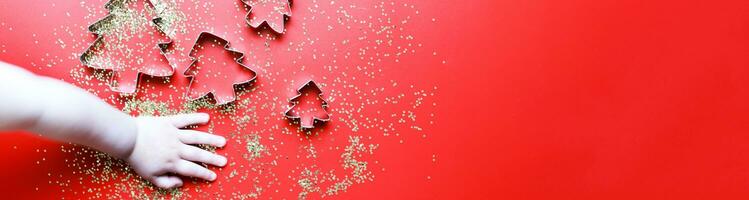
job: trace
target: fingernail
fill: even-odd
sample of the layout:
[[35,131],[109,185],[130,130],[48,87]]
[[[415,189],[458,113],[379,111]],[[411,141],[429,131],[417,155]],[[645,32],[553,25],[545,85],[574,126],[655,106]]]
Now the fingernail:
[[210,179],[212,181],[214,181],[217,177],[216,173],[215,172],[211,172]]
[[221,159],[220,162],[220,166],[224,166],[226,165],[228,161],[227,158],[222,156],[220,159]]

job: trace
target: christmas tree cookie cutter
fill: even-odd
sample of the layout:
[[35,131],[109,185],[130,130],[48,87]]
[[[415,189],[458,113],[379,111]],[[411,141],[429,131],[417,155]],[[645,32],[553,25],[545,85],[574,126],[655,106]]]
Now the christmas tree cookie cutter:
[[[82,64],[92,69],[105,70],[111,70],[113,74],[111,78],[112,83],[111,90],[124,94],[131,94],[136,93],[141,75],[144,74],[154,77],[171,77],[174,73],[174,69],[171,65],[166,57],[166,46],[172,42],[168,37],[157,25],[154,20],[160,17],[142,21],[145,23],[155,23],[153,24],[146,24],[146,27],[151,26],[163,36],[168,39],[157,41],[153,48],[158,50],[160,59],[148,56],[135,58],[120,58],[127,60],[123,62],[137,62],[135,63],[122,64],[114,59],[102,59],[97,57],[100,51],[104,50],[111,44],[106,44],[104,40],[111,34],[108,30],[115,28],[134,28],[132,27],[113,27],[112,24],[123,26],[143,26],[143,24],[136,24],[136,20],[121,22],[115,17],[123,17],[127,18],[129,16],[121,16],[115,13],[124,14],[121,12],[115,12],[115,10],[128,10],[127,6],[135,5],[137,6],[141,4],[128,4],[128,1],[120,0],[113,0],[106,3],[105,8],[111,12],[88,27],[88,31],[93,33],[97,37],[94,41],[79,57]],[[128,53],[132,53],[133,49],[121,49],[127,44],[114,44],[113,50]],[[128,38],[140,38],[140,35],[124,35]],[[124,40],[139,46],[138,42],[133,42],[129,40]],[[118,42],[123,42],[121,38],[116,38]],[[152,36],[155,34],[143,34]],[[133,14],[135,13],[124,12],[128,14]],[[147,3],[153,3],[151,0]],[[116,33],[114,37],[118,37]],[[122,37],[122,33],[118,36]],[[138,33],[144,30],[139,30]]]
[[291,0],[241,0],[245,5],[251,7],[245,18],[246,23],[253,28],[257,28],[266,23],[275,33],[284,33],[285,29],[285,17],[291,17]]
[[[322,96],[322,91],[318,85],[312,80],[308,80],[307,82],[297,89],[297,95],[289,99],[289,101],[292,105],[288,107],[286,111],[284,112],[284,116],[290,120],[299,121],[301,128],[306,129],[310,129],[314,128],[314,125],[317,121],[322,123],[330,121],[330,116],[327,110],[328,108],[328,104]],[[322,109],[325,113],[324,117],[319,117],[313,115],[311,120],[306,120],[300,115],[294,115],[293,110],[299,103],[299,98],[304,95],[303,90],[308,87],[312,87],[310,88],[318,92],[317,96],[320,100]]]
[[[201,99],[211,93],[217,105],[224,105],[232,102],[236,100],[236,92],[234,87],[251,82],[256,80],[257,76],[257,73],[249,67],[242,63],[245,54],[230,47],[230,42],[219,36],[205,31],[200,33],[188,55],[192,61],[182,74],[191,79],[188,88],[188,92],[187,96],[191,100]],[[234,62],[242,68],[252,74],[250,77],[244,78],[238,78],[230,81],[231,95],[225,93],[229,92],[221,92],[215,88],[207,89],[194,93],[196,85],[196,65],[200,59],[196,55],[199,49],[203,49],[200,46],[200,41],[211,40],[215,43],[224,44],[221,48],[229,53],[237,57],[233,57]]]

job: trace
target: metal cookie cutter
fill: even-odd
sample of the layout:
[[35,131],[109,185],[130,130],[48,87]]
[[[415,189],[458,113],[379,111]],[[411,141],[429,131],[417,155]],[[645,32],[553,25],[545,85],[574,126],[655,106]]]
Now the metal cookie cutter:
[[246,21],[252,28],[257,28],[265,22],[271,29],[277,33],[284,33],[285,29],[285,17],[291,17],[290,0],[241,0],[244,4],[251,7],[250,11],[246,14]]
[[[309,80],[297,90],[298,95],[295,96],[289,99],[289,101],[292,105],[284,112],[284,116],[291,120],[299,120],[300,124],[303,129],[309,129],[314,128],[314,122],[326,122],[330,120],[330,116],[327,111],[328,105],[327,101],[324,100],[322,96],[322,91],[313,80]],[[313,116],[303,116],[298,113],[296,113],[292,110],[300,103],[299,98],[303,96],[303,90],[307,89],[308,87],[318,93],[317,97],[318,97],[321,102],[322,106],[322,110],[325,114],[321,116],[311,115]]]
[[[190,66],[182,73],[187,77],[191,78],[187,95],[189,99],[193,100],[201,98],[211,93],[217,105],[223,105],[232,102],[236,100],[236,95],[234,89],[235,86],[251,82],[255,80],[257,76],[256,72],[242,63],[245,54],[231,48],[228,41],[212,33],[206,32],[201,32],[188,56],[192,59]],[[207,69],[200,69],[202,64],[199,61],[202,56],[196,56],[198,51],[208,51],[207,54],[222,54],[222,56],[229,56],[241,67],[239,72],[232,72],[224,66],[220,67],[211,67]],[[209,48],[205,46],[201,46],[201,41],[211,42],[211,45],[221,45],[220,48],[210,48],[216,46],[209,46]],[[202,78],[210,78],[210,80],[198,80]],[[211,58],[204,57],[210,61]],[[197,76],[203,74],[208,76]],[[221,49],[220,53],[216,52]]]
[[[108,15],[92,24],[88,27],[88,31],[94,33],[97,38],[80,56],[80,60],[83,65],[95,69],[113,71],[111,90],[125,94],[132,94],[136,92],[141,73],[155,77],[168,77],[173,75],[174,69],[166,58],[166,50],[165,45],[172,41],[164,42],[169,38],[154,24],[139,24],[143,23],[152,23],[152,20],[137,21],[137,16],[134,21],[131,15],[138,13],[130,13],[126,16],[112,12],[119,9],[126,9],[130,6],[134,6],[138,9],[146,4],[134,3],[130,4],[126,1],[113,0],[106,3],[105,8],[110,11]],[[156,40],[152,50],[142,44],[150,42],[142,40]],[[114,37],[115,41],[110,43],[104,41],[108,37]],[[147,28],[153,28],[158,34],[149,33]],[[121,29],[121,32],[109,32],[114,29]],[[135,29],[146,28],[146,30],[131,31]],[[153,55],[132,55],[145,53]],[[159,36],[167,38],[162,40]]]

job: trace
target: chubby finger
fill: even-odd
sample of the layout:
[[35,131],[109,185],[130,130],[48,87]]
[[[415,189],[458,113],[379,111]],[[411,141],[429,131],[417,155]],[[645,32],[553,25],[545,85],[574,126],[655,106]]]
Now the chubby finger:
[[185,176],[194,177],[204,179],[210,181],[212,181],[216,179],[216,174],[213,172],[193,162],[192,162],[185,160],[180,160],[175,164],[173,172]]
[[180,130],[178,136],[181,142],[188,144],[205,144],[214,146],[218,147],[222,147],[226,144],[226,140],[224,137],[200,131],[190,130]]
[[185,127],[190,125],[201,124],[207,123],[209,120],[209,115],[205,113],[191,113],[187,114],[180,114],[168,116],[163,117],[168,121],[174,126],[180,128]]
[[166,176],[161,176],[155,177],[152,181],[153,184],[160,188],[167,189],[178,187],[180,187],[183,183],[181,179],[179,177],[175,176],[171,176],[165,175]]
[[216,154],[210,152],[191,145],[183,145],[180,151],[180,158],[191,161],[205,163],[217,166],[223,166],[227,163],[227,159],[223,156]]

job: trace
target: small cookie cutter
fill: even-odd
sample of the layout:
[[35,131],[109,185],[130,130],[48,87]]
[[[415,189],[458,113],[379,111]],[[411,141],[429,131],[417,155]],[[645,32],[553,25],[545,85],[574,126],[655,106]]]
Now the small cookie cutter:
[[[305,129],[310,129],[314,128],[314,122],[326,122],[330,121],[330,116],[327,111],[328,105],[327,100],[326,102],[322,96],[322,91],[313,80],[309,80],[303,85],[297,89],[297,95],[289,99],[289,101],[292,105],[284,112],[284,116],[291,120],[299,120],[302,128]],[[306,87],[311,87],[319,92],[318,96],[322,103],[322,107],[324,112],[326,113],[324,118],[318,118],[317,116],[313,116],[313,118],[309,124],[305,124],[305,122],[301,120],[302,116],[294,116],[290,114],[293,108],[298,105],[299,101],[300,100],[296,100],[303,95],[302,92]]]
[[[264,23],[268,25],[271,29],[277,33],[284,33],[285,29],[285,17],[291,17],[291,10],[290,6],[291,2],[289,0],[241,0],[244,4],[251,7],[249,12],[247,14],[245,20],[247,24],[254,28],[258,28],[260,26]],[[277,12],[282,15],[280,15],[280,19],[273,19],[267,16],[262,17],[264,18],[259,18],[256,16],[250,16],[254,14],[253,11],[256,11],[257,4],[274,4],[268,1],[273,1],[277,4],[283,4],[282,7],[273,7],[272,11],[268,12]],[[267,15],[271,15],[271,13],[263,13]],[[255,2],[254,7],[252,2]],[[281,1],[283,2],[276,2]]]
[[236,100],[236,91],[232,90],[232,96],[227,99],[222,97],[218,97],[216,93],[216,89],[204,93],[196,96],[190,97],[191,92],[195,81],[195,74],[192,69],[194,68],[198,60],[194,54],[197,52],[197,47],[202,39],[211,38],[224,44],[223,49],[233,54],[239,55],[235,60],[236,63],[242,67],[248,70],[252,73],[252,77],[246,80],[238,82],[233,82],[232,87],[248,83],[252,81],[256,80],[257,76],[256,72],[242,63],[244,57],[244,53],[238,51],[230,47],[230,43],[226,40],[221,37],[209,32],[204,32],[200,33],[188,56],[192,59],[189,68],[188,66],[182,74],[191,79],[188,88],[188,98],[191,100],[199,99],[209,94],[213,94],[214,99],[217,105],[223,105],[227,104]]

